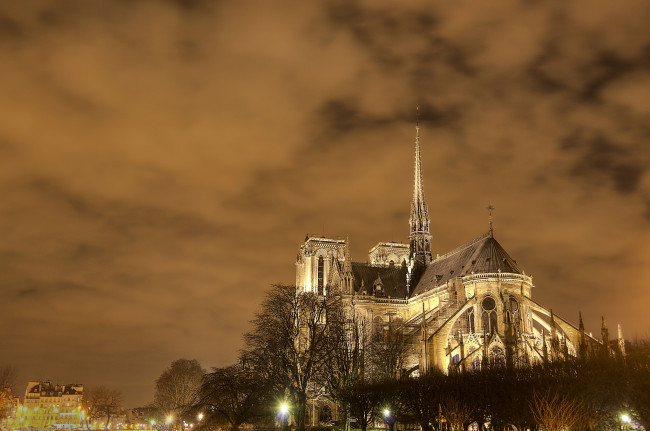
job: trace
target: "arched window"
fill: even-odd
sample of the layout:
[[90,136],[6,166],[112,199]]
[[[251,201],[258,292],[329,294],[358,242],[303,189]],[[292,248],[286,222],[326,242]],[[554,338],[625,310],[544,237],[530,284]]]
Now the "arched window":
[[324,260],[322,256],[320,256],[318,260],[318,280],[317,284],[318,290],[318,294],[322,294],[323,293],[324,273]]
[[474,310],[473,308],[469,308],[467,312],[467,329],[469,333],[474,333],[475,331]]
[[495,346],[490,348],[489,355],[489,362],[491,366],[496,366],[501,367],[505,366],[505,352],[501,347]]
[[319,422],[322,424],[329,424],[332,420],[332,412],[329,406],[325,405],[320,408],[319,415]]
[[471,364],[471,371],[480,371],[481,367],[481,355],[476,355],[472,361]]
[[490,296],[486,296],[481,303],[481,306],[483,310],[482,317],[482,326],[485,331],[491,333],[498,332],[497,320],[496,309],[496,303],[494,299]]
[[495,333],[498,332],[497,317],[496,313],[497,312],[493,311],[491,312],[490,313],[490,331],[491,333]]

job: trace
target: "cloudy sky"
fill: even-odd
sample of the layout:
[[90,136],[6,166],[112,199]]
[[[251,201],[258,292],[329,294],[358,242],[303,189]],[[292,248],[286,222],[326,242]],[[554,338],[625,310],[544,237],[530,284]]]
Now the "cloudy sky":
[[432,220],[434,252],[443,253],[487,231],[487,202],[495,205],[495,236],[536,282],[533,298],[575,323],[580,309],[589,331],[598,332],[602,313],[612,329],[620,321],[628,338],[649,336],[650,217],[650,4],[646,0],[449,2],[411,1],[136,1],[2,1],[0,13],[0,364],[16,364],[20,391],[29,379],[104,385],[124,391],[127,407],[151,401],[154,380],[174,358],[197,358],[206,368],[233,363],[248,325],[270,283],[295,281],[295,255],[306,233],[350,236],[353,259],[362,261],[376,241],[406,240],[412,183],[415,106],[420,106],[424,185]]

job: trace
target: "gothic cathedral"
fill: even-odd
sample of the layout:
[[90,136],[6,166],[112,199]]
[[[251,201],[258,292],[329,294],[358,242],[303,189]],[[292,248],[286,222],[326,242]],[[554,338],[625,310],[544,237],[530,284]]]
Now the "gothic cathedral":
[[[532,299],[533,281],[494,237],[491,218],[489,232],[442,255],[433,256],[431,250],[430,219],[424,194],[421,165],[419,129],[416,125],[414,184],[410,215],[409,243],[381,242],[370,250],[367,262],[355,262],[351,259],[347,238],[308,236],[300,247],[296,264],[296,284],[299,289],[325,295],[333,291],[341,294],[361,321],[373,328],[398,324],[402,329],[413,347],[403,373],[417,375],[435,367],[447,372],[455,367],[464,370],[476,369],[488,364],[498,365],[530,363],[580,355],[597,348],[611,349],[604,319],[600,341],[585,332],[581,316],[578,326],[554,314]],[[619,348],[625,351],[619,327]]]

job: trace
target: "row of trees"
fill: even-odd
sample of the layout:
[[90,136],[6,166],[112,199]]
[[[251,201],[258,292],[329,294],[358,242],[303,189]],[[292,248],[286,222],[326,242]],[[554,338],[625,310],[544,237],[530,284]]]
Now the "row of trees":
[[[365,328],[345,307],[340,298],[333,296],[325,298],[308,293],[299,293],[294,286],[276,286],[268,293],[245,338],[245,346],[237,364],[204,373],[197,361],[178,360],[157,381],[156,403],[159,408],[194,419],[200,411],[205,415],[201,425],[213,428],[226,426],[235,431],[244,423],[255,423],[262,427],[273,427],[280,405],[284,403],[290,406],[295,427],[300,431],[305,429],[308,398],[322,397],[337,404],[345,425],[352,420],[363,430],[384,418],[384,410],[390,411],[389,422],[418,425],[423,431],[440,430],[441,426],[451,431],[465,430],[472,423],[497,427],[515,426],[520,429],[544,427],[548,431],[572,428],[590,430],[619,422],[621,412],[625,411],[647,428],[650,423],[650,348],[646,342],[630,347],[626,358],[605,355],[543,364],[526,368],[485,368],[478,372],[445,374],[432,372],[414,379],[401,372],[410,348],[398,323],[378,328]],[[185,375],[186,379],[182,384],[167,374]]]
[[515,427],[519,430],[543,428],[548,431],[558,431],[564,429],[587,430],[620,428],[622,414],[626,413],[647,429],[650,424],[650,349],[647,343],[638,343],[626,359],[604,355],[578,360],[570,360],[517,368],[493,367],[474,372],[445,374],[432,372],[418,378],[406,378],[352,386],[341,400],[350,406],[352,415],[363,430],[380,416],[384,409],[389,409],[393,418],[404,423],[419,425],[423,431],[443,428],[455,431],[466,430],[470,424],[489,425],[493,430]]

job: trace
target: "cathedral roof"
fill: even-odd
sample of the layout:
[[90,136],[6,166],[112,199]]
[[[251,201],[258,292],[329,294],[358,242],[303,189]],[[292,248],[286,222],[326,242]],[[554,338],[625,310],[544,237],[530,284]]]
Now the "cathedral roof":
[[407,298],[406,281],[407,270],[405,266],[398,265],[388,266],[377,266],[365,263],[352,262],[352,269],[354,277],[354,287],[357,294],[361,294],[364,289],[367,295],[371,296],[375,295],[374,286],[380,282],[381,288],[378,292],[378,297]]
[[460,277],[474,273],[491,273],[502,272],[523,274],[523,272],[518,265],[491,234],[488,233],[459,247],[444,255],[438,257],[429,264],[413,291],[412,296],[420,294],[445,283],[452,278]]

